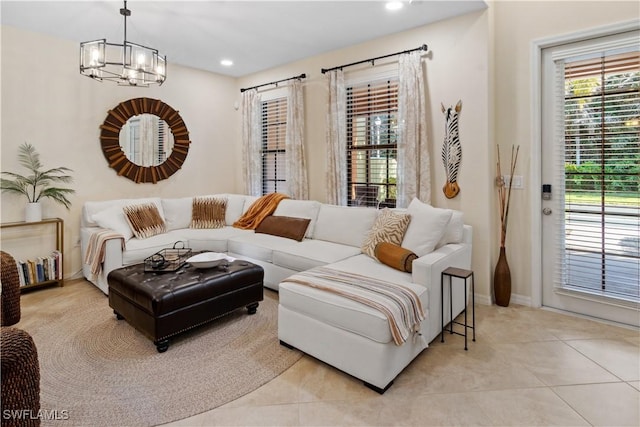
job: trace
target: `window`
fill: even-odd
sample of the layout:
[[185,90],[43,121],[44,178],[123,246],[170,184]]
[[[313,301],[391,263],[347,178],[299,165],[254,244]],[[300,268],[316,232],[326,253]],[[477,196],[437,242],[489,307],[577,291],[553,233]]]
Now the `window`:
[[565,285],[605,293],[609,295],[640,300],[640,149],[640,52],[634,51],[600,54],[564,61],[564,166],[565,188]]
[[261,102],[262,143],[262,195],[275,192],[287,193],[286,172],[285,154],[286,156],[285,142],[287,119],[287,99],[284,97],[275,99],[269,100]]
[[346,86],[347,106],[347,181],[348,205],[354,206],[396,207],[397,155],[398,78],[388,78],[386,79]]

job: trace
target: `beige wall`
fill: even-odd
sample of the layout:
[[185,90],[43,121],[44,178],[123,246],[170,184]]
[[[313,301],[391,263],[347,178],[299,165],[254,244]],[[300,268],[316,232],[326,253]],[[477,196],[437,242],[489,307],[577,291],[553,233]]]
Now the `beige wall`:
[[[37,147],[45,167],[67,166],[73,169],[75,195],[71,199],[73,205],[70,212],[48,200],[43,202],[44,217],[59,216],[65,220],[65,276],[70,277],[81,269],[81,257],[78,244],[80,211],[84,201],[149,196],[173,197],[234,191],[237,163],[232,154],[237,142],[233,102],[236,96],[235,79],[176,65],[170,63],[167,82],[161,87],[141,88],[119,87],[111,83],[99,83],[78,74],[78,44],[2,25],[1,93],[2,97],[1,148],[1,170],[26,173],[16,162],[17,147],[25,141]],[[160,99],[180,112],[190,132],[191,146],[183,168],[168,180],[153,184],[137,184],[116,174],[108,165],[100,149],[99,129],[109,110],[122,101],[136,97],[147,97]],[[24,218],[24,198],[2,193],[1,200],[1,222],[18,221]]]
[[[540,212],[533,212],[531,200],[540,194],[540,188],[530,188],[531,176],[540,176],[540,171],[531,169],[532,158],[540,159],[539,147],[533,147],[531,143],[532,126],[531,69],[531,49],[533,40],[563,35],[592,28],[640,18],[640,3],[633,1],[618,2],[612,1],[498,1],[490,5],[490,10],[493,15],[494,54],[492,58],[495,82],[494,101],[495,105],[494,124],[496,140],[500,146],[505,160],[512,144],[520,145],[520,155],[516,174],[525,176],[525,190],[513,191],[506,247],[512,276],[512,289],[517,301],[527,304],[533,298],[532,289],[538,288],[532,283],[531,242],[539,236],[531,236],[531,222],[539,220]],[[497,260],[498,236],[495,232],[496,241],[491,245],[493,259]],[[494,221],[492,227],[497,230],[498,222]]]

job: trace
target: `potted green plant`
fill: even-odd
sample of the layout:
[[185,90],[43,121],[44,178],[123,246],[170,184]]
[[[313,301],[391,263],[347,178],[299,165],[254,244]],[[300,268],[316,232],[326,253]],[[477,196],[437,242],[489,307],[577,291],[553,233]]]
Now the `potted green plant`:
[[43,217],[40,202],[43,198],[50,198],[69,209],[72,204],[66,196],[76,193],[74,189],[57,187],[56,183],[73,183],[73,177],[67,174],[72,169],[61,167],[44,170],[38,153],[33,145],[25,142],[19,147],[18,160],[21,165],[28,170],[30,174],[26,176],[11,172],[3,172],[0,181],[0,189],[5,192],[23,195],[27,198],[28,203],[25,212],[25,220],[29,222],[40,221]]

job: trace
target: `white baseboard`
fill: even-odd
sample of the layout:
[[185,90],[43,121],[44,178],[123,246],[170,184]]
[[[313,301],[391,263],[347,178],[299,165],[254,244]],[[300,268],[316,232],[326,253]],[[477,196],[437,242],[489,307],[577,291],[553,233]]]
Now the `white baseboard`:
[[[511,295],[510,303],[532,307],[532,302],[531,297],[515,294]],[[494,302],[491,296],[484,295],[480,295],[476,294],[475,299],[476,303],[484,305],[494,305]]]

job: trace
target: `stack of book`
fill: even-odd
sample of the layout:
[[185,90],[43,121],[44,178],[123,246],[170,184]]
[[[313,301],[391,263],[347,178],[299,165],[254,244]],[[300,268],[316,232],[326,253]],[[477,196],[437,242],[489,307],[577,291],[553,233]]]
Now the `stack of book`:
[[36,284],[43,282],[58,280],[62,280],[62,255],[60,251],[54,250],[50,256],[31,259],[24,261],[20,260],[16,261],[18,268],[20,284],[21,287]]

